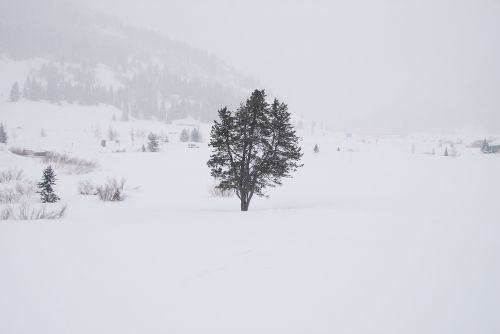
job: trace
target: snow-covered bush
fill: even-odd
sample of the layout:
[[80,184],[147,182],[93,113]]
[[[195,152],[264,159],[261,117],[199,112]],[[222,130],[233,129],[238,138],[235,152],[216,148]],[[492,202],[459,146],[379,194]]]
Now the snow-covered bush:
[[17,183],[13,186],[8,186],[0,187],[0,203],[6,204],[10,204],[19,202],[22,198],[30,199],[31,195],[35,193],[35,187],[34,183],[30,181],[25,180]]
[[0,203],[15,203],[19,202],[23,198],[29,198],[35,191],[35,186],[33,182],[24,179],[24,172],[20,169],[15,168],[11,169],[8,169],[0,172]]
[[14,181],[18,181],[22,179],[23,177],[23,171],[19,169],[15,168],[11,168],[6,170],[0,171],[0,183],[8,183]]
[[105,201],[122,201],[126,198],[126,194],[124,192],[125,183],[125,179],[118,180],[115,178],[111,179],[108,179],[106,183],[102,185],[96,187],[97,194],[100,200]]
[[0,209],[0,221],[2,220],[6,220],[10,219],[11,213],[11,208],[4,208]]
[[456,157],[460,156],[460,155],[456,147],[454,146],[452,146],[449,151],[449,156],[452,157]]
[[17,203],[20,199],[21,198],[19,194],[13,188],[9,187],[7,188],[0,188],[0,203],[5,204]]
[[59,219],[63,217],[66,211],[67,207],[66,205],[60,205],[52,206],[48,209],[47,205],[33,207],[30,203],[24,202],[19,205],[14,207],[10,206],[1,210],[0,211],[0,220],[35,220],[46,219],[50,220],[55,219]]
[[78,185],[78,193],[82,195],[95,195],[97,194],[97,190],[95,185],[88,179],[84,180],[81,180]]

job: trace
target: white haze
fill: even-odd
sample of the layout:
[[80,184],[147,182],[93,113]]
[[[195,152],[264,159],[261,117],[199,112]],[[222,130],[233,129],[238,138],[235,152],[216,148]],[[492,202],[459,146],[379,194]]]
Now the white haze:
[[328,122],[335,129],[377,132],[441,131],[500,131],[500,123],[500,2],[493,0],[414,0],[404,1],[384,0],[328,1],[324,0],[304,1],[241,1],[219,0],[212,1],[130,0],[77,0],[88,6],[105,11],[134,24],[163,32],[172,38],[183,41],[216,54],[238,69],[259,79],[263,86],[287,101],[293,112]]

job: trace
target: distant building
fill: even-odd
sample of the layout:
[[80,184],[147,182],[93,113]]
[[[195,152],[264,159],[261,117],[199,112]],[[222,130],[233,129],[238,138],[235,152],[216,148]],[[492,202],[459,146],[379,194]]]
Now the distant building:
[[496,153],[500,153],[500,145],[491,145],[486,141],[488,140],[484,140],[482,145],[481,148],[481,152],[485,153],[486,154]]

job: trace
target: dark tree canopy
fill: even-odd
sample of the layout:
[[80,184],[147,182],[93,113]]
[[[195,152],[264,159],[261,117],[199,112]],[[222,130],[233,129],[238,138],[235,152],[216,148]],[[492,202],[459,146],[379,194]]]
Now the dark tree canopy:
[[266,196],[265,188],[280,185],[282,178],[290,177],[291,172],[302,166],[299,162],[302,156],[301,150],[298,144],[299,140],[291,123],[287,105],[275,99],[270,105],[266,100],[265,90],[255,90],[247,101],[234,112],[230,111],[226,108],[219,110],[219,120],[215,121],[211,131],[209,144],[212,148],[212,154],[207,164],[211,170],[211,175],[219,181],[218,188],[225,190],[234,190],[241,202],[241,211],[247,211],[253,195]]

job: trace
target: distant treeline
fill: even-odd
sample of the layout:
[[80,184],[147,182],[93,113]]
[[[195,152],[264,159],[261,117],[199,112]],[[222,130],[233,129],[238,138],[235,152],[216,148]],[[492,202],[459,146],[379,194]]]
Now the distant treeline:
[[[237,104],[238,98],[234,92],[218,84],[202,83],[198,80],[183,80],[163,69],[158,66],[142,66],[135,64],[127,68],[121,67],[115,77],[118,81],[117,85],[105,85],[99,82],[95,68],[73,65],[65,65],[46,63],[28,76],[20,89],[22,97],[29,100],[45,100],[52,103],[66,102],[87,105],[107,104],[115,106],[123,111],[122,120],[127,120],[131,117],[139,119],[154,119],[166,121],[172,121],[190,116],[201,121],[210,121],[214,119],[221,101],[226,101],[230,104]],[[127,77],[126,73],[134,73]]]

